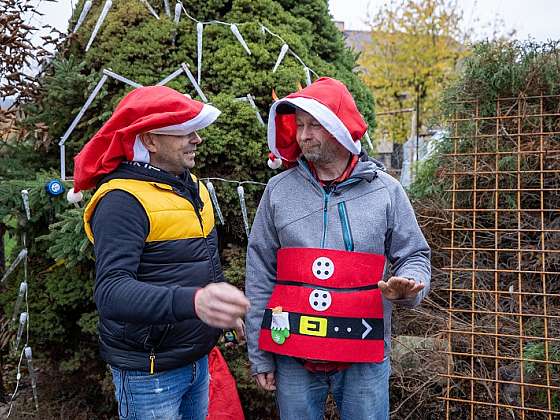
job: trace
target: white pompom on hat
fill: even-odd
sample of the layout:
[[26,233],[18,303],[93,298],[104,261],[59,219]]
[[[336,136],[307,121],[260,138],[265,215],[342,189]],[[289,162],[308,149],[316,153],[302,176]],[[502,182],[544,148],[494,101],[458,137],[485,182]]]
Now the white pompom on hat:
[[281,158],[275,156],[273,153],[269,153],[267,163],[270,169],[276,170],[280,168],[282,166],[282,162]]
[[83,194],[81,191],[75,192],[74,188],[70,188],[67,193],[67,195],[66,197],[68,202],[72,203],[76,203],[80,202],[83,198]]

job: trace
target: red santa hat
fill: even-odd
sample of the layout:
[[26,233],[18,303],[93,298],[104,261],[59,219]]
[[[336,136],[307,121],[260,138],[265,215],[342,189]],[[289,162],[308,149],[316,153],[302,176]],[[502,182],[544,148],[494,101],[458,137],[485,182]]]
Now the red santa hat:
[[328,77],[322,77],[307,87],[273,103],[269,114],[268,127],[268,145],[272,155],[269,159],[269,167],[276,168],[281,160],[294,163],[301,153],[296,137],[297,131],[295,113],[296,108],[303,110],[311,115],[342,145],[353,154],[358,155],[361,151],[361,145],[360,140],[367,130],[367,125],[360,113],[349,91],[342,82]]
[[149,163],[149,155],[148,151],[141,142],[139,135],[148,132],[157,134],[178,135],[185,135],[204,128],[213,123],[221,112],[214,107],[195,100],[168,87],[162,86],[150,86],[135,89],[122,99],[109,119],[88,143],[86,143],[80,152],[75,158],[74,181],[74,192],[95,188],[97,182],[102,176],[115,170],[121,162],[127,160],[144,162]]

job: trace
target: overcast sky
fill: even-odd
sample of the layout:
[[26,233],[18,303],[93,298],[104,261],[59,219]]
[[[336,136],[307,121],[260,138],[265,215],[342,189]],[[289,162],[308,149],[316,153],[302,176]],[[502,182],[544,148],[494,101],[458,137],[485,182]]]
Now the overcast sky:
[[[482,38],[491,32],[491,27],[495,27],[496,18],[501,18],[504,24],[497,27],[503,33],[513,29],[517,31],[516,38],[526,39],[530,36],[539,41],[545,41],[549,39],[560,39],[560,0],[456,0],[464,12],[465,21],[467,26],[473,25],[478,38]],[[329,0],[330,10],[335,20],[344,20],[346,29],[367,29],[367,17],[373,15],[386,0]],[[51,2],[36,0],[39,5],[39,10],[46,15],[38,19],[54,25],[61,30],[66,30],[68,21],[72,8],[78,0],[58,0],[58,2]],[[93,0],[99,2],[105,0]],[[158,0],[150,0],[154,2]]]
[[[496,28],[501,33],[506,33],[514,29],[516,30],[515,38],[524,39],[531,37],[539,41],[556,40],[560,39],[560,0],[457,0],[458,5],[462,8],[466,25],[474,27],[477,38],[483,38],[491,33],[491,28]],[[367,29],[367,17],[374,15],[379,8],[387,1],[383,0],[329,0],[330,10],[334,18],[345,22],[345,28],[358,30]],[[497,18],[504,22],[496,27]]]

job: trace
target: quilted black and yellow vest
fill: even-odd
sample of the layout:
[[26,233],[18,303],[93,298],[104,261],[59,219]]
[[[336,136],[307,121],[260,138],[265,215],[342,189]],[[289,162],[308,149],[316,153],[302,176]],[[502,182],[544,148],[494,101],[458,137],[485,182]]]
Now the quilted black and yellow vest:
[[[140,170],[139,179],[135,179],[134,168],[124,167],[123,178],[117,173],[100,185],[84,210],[84,228],[89,239],[94,242],[92,223],[97,205],[112,191],[124,191],[136,199],[144,210],[149,224],[148,232],[135,275],[137,281],[170,288],[183,287],[203,287],[212,282],[224,281],[219,259],[218,246],[212,205],[207,188],[193,176],[188,181],[193,188],[179,188],[172,183],[162,182],[157,177],[151,178]],[[102,358],[111,365],[133,370],[158,371],[180,367],[207,354],[216,343],[221,331],[205,324],[197,318],[182,320],[173,324],[157,324],[150,325],[124,322],[119,319],[108,319],[100,315],[99,327],[100,351]],[[127,209],[115,209],[115,211],[127,211]],[[184,303],[193,305],[193,301]]]

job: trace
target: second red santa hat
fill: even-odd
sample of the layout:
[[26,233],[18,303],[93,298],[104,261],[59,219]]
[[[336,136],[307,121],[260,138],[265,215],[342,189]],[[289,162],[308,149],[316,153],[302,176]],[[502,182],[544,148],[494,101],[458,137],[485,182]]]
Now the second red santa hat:
[[289,162],[295,162],[301,153],[296,137],[297,128],[294,110],[298,108],[310,114],[342,145],[353,154],[358,155],[361,151],[361,145],[360,140],[367,130],[367,125],[359,111],[349,91],[343,83],[333,78],[323,77],[302,90],[291,94],[273,103],[269,114],[268,125],[268,144],[272,155],[268,165],[274,168],[271,162],[283,160]]

